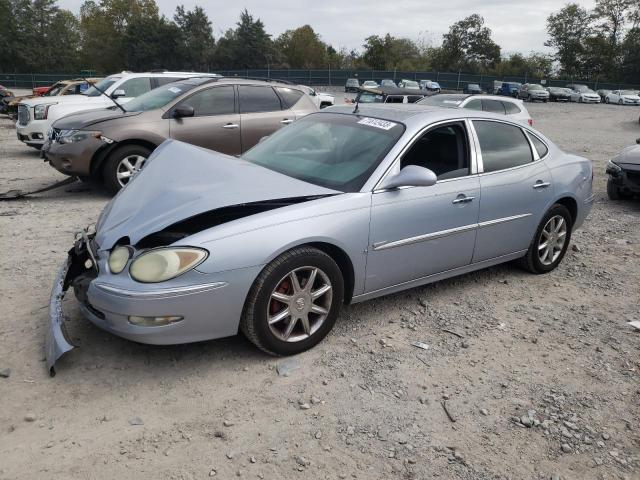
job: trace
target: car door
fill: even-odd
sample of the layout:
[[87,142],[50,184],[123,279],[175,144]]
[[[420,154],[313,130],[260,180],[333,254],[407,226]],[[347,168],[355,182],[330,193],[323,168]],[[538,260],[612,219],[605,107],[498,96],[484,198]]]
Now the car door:
[[[222,85],[206,88],[198,91],[174,105],[168,113],[170,137],[175,139],[230,155],[241,155],[241,140],[240,116],[237,110],[235,88],[231,85]],[[194,117],[173,118],[173,110],[180,105],[189,106],[194,109]]]
[[543,215],[553,195],[553,189],[551,173],[530,140],[522,127],[510,123],[488,120],[473,120],[473,125],[478,147],[477,155],[481,193],[477,237],[473,259],[474,263],[526,250]]
[[365,288],[368,293],[466,265],[471,262],[475,240],[480,198],[479,180],[475,172],[474,154],[470,146],[466,121],[444,123],[430,127],[416,136],[412,144],[394,165],[388,175],[396,173],[408,165],[417,165],[433,170],[438,177],[438,183],[428,187],[414,187],[374,191],[372,198],[370,229],[370,240],[367,258]]
[[277,94],[271,86],[255,85],[238,85],[239,106],[241,127],[241,146],[243,153],[258,143],[260,139],[295,121],[296,117],[295,113],[288,109],[284,109]]

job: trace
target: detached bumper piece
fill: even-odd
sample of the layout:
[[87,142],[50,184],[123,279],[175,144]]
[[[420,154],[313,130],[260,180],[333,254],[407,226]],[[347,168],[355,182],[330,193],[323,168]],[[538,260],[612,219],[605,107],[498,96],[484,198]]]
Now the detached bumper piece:
[[69,286],[73,284],[75,279],[85,275],[91,271],[98,271],[91,253],[88,249],[89,239],[85,232],[82,237],[77,240],[74,246],[69,252],[66,260],[58,272],[50,296],[48,325],[46,330],[45,349],[46,365],[51,376],[55,376],[55,364],[58,359],[75,347],[71,342],[65,328],[65,320],[62,303]]
[[70,255],[58,272],[51,294],[49,306],[49,323],[46,332],[45,350],[46,364],[50,375],[55,376],[55,371],[54,366],[57,360],[63,355],[74,348],[68,339],[64,325],[64,316],[62,308],[62,302],[66,292],[65,282],[72,260]]

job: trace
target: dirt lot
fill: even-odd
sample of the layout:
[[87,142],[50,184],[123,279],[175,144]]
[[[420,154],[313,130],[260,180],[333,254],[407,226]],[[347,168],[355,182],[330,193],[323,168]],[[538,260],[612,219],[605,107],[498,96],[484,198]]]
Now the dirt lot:
[[[72,295],[66,302],[70,333],[80,346],[59,363],[58,376],[49,379],[42,360],[49,291],[56,271],[71,244],[74,231],[94,221],[109,197],[82,184],[20,201],[0,203],[0,287],[3,316],[0,322],[0,371],[11,369],[9,378],[0,378],[0,479],[201,479],[206,478],[325,479],[640,479],[640,335],[625,323],[640,314],[640,202],[612,203],[605,196],[605,163],[613,154],[640,137],[639,110],[632,107],[542,104],[529,106],[538,128],[568,151],[589,157],[595,164],[596,205],[584,227],[575,233],[572,248],[558,270],[546,276],[532,276],[509,264],[344,309],[333,333],[318,347],[292,360],[275,359],[262,354],[241,337],[174,347],[155,347],[136,344],[100,331],[81,318]],[[63,178],[16,140],[12,122],[0,117],[0,190],[43,185]],[[410,346],[415,339],[429,344],[428,351]]]

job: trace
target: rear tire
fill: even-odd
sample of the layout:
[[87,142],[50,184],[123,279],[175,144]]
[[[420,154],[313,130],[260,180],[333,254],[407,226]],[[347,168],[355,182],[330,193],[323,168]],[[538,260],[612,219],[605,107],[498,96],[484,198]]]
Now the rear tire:
[[[142,168],[144,163],[151,153],[150,149],[141,145],[130,144],[119,147],[109,154],[102,170],[102,179],[105,186],[110,193],[115,194],[127,184],[131,176]],[[130,175],[127,177],[122,177],[127,171]],[[132,168],[126,167],[131,164]]]
[[541,221],[538,227],[526,254],[519,262],[522,267],[532,273],[537,274],[542,274],[550,272],[556,268],[562,260],[570,243],[573,223],[571,215],[567,208],[559,204],[554,204],[547,212]]
[[[239,328],[247,338],[260,349],[269,354],[278,356],[291,355],[310,349],[322,340],[329,332],[335,323],[344,299],[344,280],[340,269],[334,260],[327,254],[317,249],[309,247],[299,247],[284,253],[267,265],[255,280],[246,299]],[[315,270],[313,284],[309,285],[312,270]],[[327,313],[318,313],[313,310],[318,307]],[[316,296],[319,291],[328,286],[326,292]],[[295,275],[297,287],[291,276]]]

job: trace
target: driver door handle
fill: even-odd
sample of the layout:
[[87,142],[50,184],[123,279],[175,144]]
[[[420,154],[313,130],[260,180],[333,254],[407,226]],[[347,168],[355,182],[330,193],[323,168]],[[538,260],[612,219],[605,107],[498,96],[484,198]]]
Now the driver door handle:
[[468,202],[474,201],[472,200],[476,197],[468,196],[462,196],[464,197],[459,197],[452,201],[453,204],[470,203]]
[[285,118],[286,119],[284,119],[279,123],[287,125],[291,123],[293,123],[294,120]]
[[235,129],[239,128],[239,125],[237,124],[229,123],[227,124],[222,126],[222,128],[227,129]]
[[533,186],[534,189],[541,189],[546,188],[550,186],[550,182],[546,182],[538,181]]

